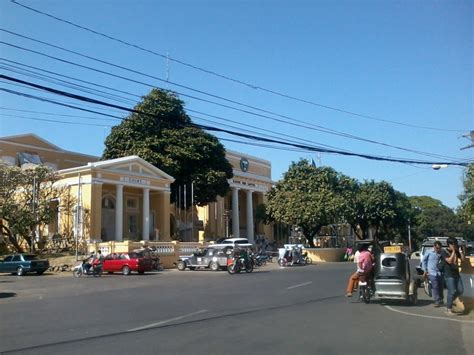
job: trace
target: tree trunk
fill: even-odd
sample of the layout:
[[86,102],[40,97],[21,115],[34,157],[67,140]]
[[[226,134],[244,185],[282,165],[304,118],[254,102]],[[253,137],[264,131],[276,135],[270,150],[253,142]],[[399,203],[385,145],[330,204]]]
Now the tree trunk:
[[7,235],[7,238],[10,243],[15,249],[18,253],[22,253],[23,251],[17,240],[8,227],[7,227],[2,223],[0,226],[1,226],[1,230],[2,234]]
[[306,238],[311,248],[315,248],[314,239],[314,235],[310,235],[312,236],[309,236],[309,238]]

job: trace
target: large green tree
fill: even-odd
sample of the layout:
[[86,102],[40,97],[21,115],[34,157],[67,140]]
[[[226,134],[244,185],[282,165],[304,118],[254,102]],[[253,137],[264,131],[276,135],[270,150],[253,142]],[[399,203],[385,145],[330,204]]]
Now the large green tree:
[[402,216],[407,201],[403,201],[402,196],[388,182],[376,182],[372,180],[360,183],[353,197],[352,206],[352,212],[346,216],[348,221],[356,232],[359,239],[367,239],[369,235],[369,229],[372,228],[374,232],[374,238],[382,237],[390,239],[394,233],[392,229],[399,226],[400,221],[406,226],[406,222],[402,221],[406,218]]
[[291,225],[297,225],[301,227],[310,244],[313,245],[313,239],[318,233],[322,227],[329,224],[340,223],[344,221],[344,215],[349,208],[351,201],[345,195],[345,188],[354,184],[353,180],[328,167],[313,167],[307,160],[303,159],[298,162],[293,162],[284,176],[268,193],[268,202],[266,206],[266,212],[272,220]]
[[428,196],[412,196],[409,199],[417,213],[414,222],[414,229],[413,227],[414,236],[420,242],[424,238],[438,236],[460,236],[459,223],[460,222],[458,217],[453,210],[446,206],[440,201]]
[[26,241],[29,247],[34,249],[35,241],[33,237],[37,227],[48,223],[52,220],[54,211],[51,204],[51,200],[57,198],[64,194],[65,188],[54,185],[57,180],[57,174],[45,167],[40,166],[33,169],[23,170],[17,167],[11,167],[0,165],[0,212],[1,234],[5,235],[8,241],[17,252],[22,252],[22,242]]
[[[232,178],[232,167],[225,157],[225,149],[217,138],[192,125],[191,120],[185,112],[183,103],[176,95],[160,89],[153,89],[148,95],[144,96],[142,101],[133,108],[141,113],[132,113],[120,124],[112,128],[110,135],[106,139],[102,159],[109,159],[132,155],[137,155],[160,169],[173,176],[176,180],[172,185],[171,201],[175,202],[178,195],[179,186],[187,185],[187,206],[191,205],[190,185],[194,182],[194,202],[200,206],[216,200],[217,196],[223,196],[229,191],[228,179]],[[185,206],[182,200],[179,206]]]

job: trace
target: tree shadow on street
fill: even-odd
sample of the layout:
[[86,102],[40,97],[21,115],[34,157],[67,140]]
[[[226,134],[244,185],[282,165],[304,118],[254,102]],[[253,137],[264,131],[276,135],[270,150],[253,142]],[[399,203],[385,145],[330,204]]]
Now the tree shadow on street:
[[7,298],[16,297],[17,294],[13,292],[0,292],[0,299]]

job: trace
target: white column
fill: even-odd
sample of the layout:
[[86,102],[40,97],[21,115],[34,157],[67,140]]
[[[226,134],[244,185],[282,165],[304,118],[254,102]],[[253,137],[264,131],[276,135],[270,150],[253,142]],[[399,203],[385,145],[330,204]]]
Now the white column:
[[143,191],[143,205],[142,207],[143,211],[142,216],[143,214],[142,225],[142,240],[149,240],[149,224],[150,218],[149,214],[150,210],[149,205],[149,197],[150,189],[148,188],[144,188]]
[[115,240],[120,242],[123,241],[123,189],[124,185],[116,185],[116,194],[115,217]]
[[232,229],[233,237],[237,239],[240,235],[239,216],[239,210],[238,193],[239,189],[234,187],[232,189]]
[[250,243],[254,243],[254,230],[253,211],[252,190],[247,190],[246,193],[247,203],[246,201],[247,215],[247,237]]

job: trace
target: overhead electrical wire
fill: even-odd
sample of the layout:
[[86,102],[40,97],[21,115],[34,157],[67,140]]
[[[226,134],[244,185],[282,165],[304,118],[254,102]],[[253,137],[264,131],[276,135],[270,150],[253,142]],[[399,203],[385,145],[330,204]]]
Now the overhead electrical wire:
[[131,99],[109,93],[102,90],[95,89],[87,87],[83,85],[76,84],[65,80],[55,78],[47,75],[34,73],[33,71],[20,68],[10,65],[0,65],[0,69],[4,69],[18,74],[32,78],[39,79],[44,81],[50,83],[63,86],[78,91],[91,94],[107,99],[117,101],[123,103],[127,102],[133,104],[137,102]]
[[[291,146],[298,148],[303,148],[309,151],[328,153],[333,153],[341,155],[352,156],[373,160],[403,163],[409,163],[427,165],[441,164],[462,166],[466,166],[469,164],[462,162],[452,162],[426,161],[411,159],[407,159],[387,157],[382,157],[366,154],[312,147],[305,145],[275,140],[228,130],[211,126],[190,123],[189,126],[209,131],[222,132],[241,137],[269,143],[274,143]],[[122,110],[155,118],[158,117],[149,113],[123,107],[91,98],[78,95],[32,83],[27,82],[4,75],[0,75],[0,79],[2,79],[17,82],[41,89],[48,92],[82,101],[115,108],[122,109]],[[34,98],[34,95],[28,95],[3,88],[0,88],[0,90],[27,97]],[[72,108],[83,110],[83,109],[68,105]],[[47,100],[50,102],[54,102],[54,100]]]
[[[37,111],[32,110],[16,109],[5,107],[1,107],[0,105],[0,110],[14,111],[21,112],[32,113],[36,114],[53,116],[64,117],[80,118],[87,119],[91,119],[93,120],[98,119],[97,117],[83,116],[78,115],[60,114],[51,112]],[[105,120],[116,121],[118,120],[122,122],[123,118],[118,118],[110,119],[100,118],[100,119]]]
[[[400,150],[408,151],[414,153],[433,157],[446,159],[457,160],[454,158],[448,157],[440,155],[429,153],[421,152],[406,148],[401,148],[400,146]],[[188,108],[187,111],[206,115],[212,117],[219,119],[224,119],[224,118],[199,111],[193,110]],[[288,122],[273,118],[265,115],[255,114],[255,115],[266,118],[289,124]],[[309,129],[313,129],[318,131],[322,131],[320,129],[316,129],[312,127],[305,125],[302,126],[297,124],[292,125]],[[128,92],[126,93],[135,97],[140,97],[140,96]],[[101,85],[101,87],[104,87],[110,90],[114,90],[113,88]],[[379,144],[387,146],[394,147],[385,143],[379,143]],[[55,75],[62,76],[62,74],[51,72]],[[333,134],[326,131],[325,129],[321,132]],[[326,145],[331,148],[339,149],[341,148],[336,148],[332,146]],[[72,77],[67,77],[73,80],[76,79]],[[364,137],[359,139],[365,141]],[[371,143],[378,143],[370,140]],[[94,85],[94,83],[88,82],[90,84]],[[6,60],[9,62],[13,62],[14,61]],[[0,58],[2,61],[5,58]],[[21,62],[17,64],[22,65]],[[94,88],[89,90],[95,90]],[[241,109],[236,109],[239,111]],[[115,74],[110,74],[113,75]],[[59,80],[61,79],[56,79]],[[132,80],[134,79],[129,79]],[[103,91],[98,91],[101,92]],[[338,135],[340,134],[335,134]]]
[[352,111],[323,104],[310,100],[301,98],[278,91],[270,89],[238,79],[209,70],[163,54],[123,40],[87,27],[45,12],[25,5],[15,0],[10,0],[14,4],[20,6],[35,13],[51,18],[55,20],[75,27],[105,38],[139,50],[162,58],[199,71],[242,85],[255,90],[258,90],[299,102],[325,109],[338,112],[352,116],[391,124],[408,127],[429,130],[451,132],[464,132],[464,130],[456,130],[410,124],[359,113]]
[[25,119],[38,121],[49,122],[66,124],[75,125],[93,126],[100,127],[111,127],[110,125],[102,124],[104,125],[88,123],[80,122],[76,122],[57,120],[47,119],[41,118],[37,118],[24,116],[14,115],[0,114],[0,116],[3,116],[12,117]]
[[[254,109],[258,111],[265,112],[297,122],[302,122],[302,124],[290,122],[273,117],[215,102],[186,94],[161,88],[166,91],[177,93],[182,96],[198,100],[241,112],[252,115],[281,122],[287,124],[342,137],[361,141],[400,150],[431,157],[449,159],[454,158],[402,147],[389,144],[330,129],[317,125],[311,125],[303,121],[290,117],[252,106],[244,104],[215,95],[187,87],[186,88],[207,95]],[[40,52],[5,42],[0,41],[0,43],[22,50],[30,52],[72,65],[104,74],[132,82],[149,87],[157,87],[149,83],[145,83],[140,81],[87,66],[53,56]],[[136,73],[144,76],[163,81],[162,79],[130,69],[97,59],[72,51],[58,47],[61,49],[106,64]],[[46,44],[55,47],[57,46]],[[41,41],[41,43],[46,43]]]
[[[303,141],[308,143],[316,147],[327,147],[336,149],[340,149],[339,148],[332,146],[319,143],[316,145],[312,141],[304,139],[303,138],[285,134],[271,130],[266,129],[251,125],[246,124],[216,116],[207,115],[207,116],[230,122],[259,131],[272,133],[277,135],[280,137],[286,137],[294,139],[295,142],[299,142]],[[64,117],[68,117],[85,119],[90,120],[105,120],[112,121],[123,120],[120,118],[101,118],[84,116],[74,115],[60,114],[49,112],[29,110],[17,109],[10,108],[4,107],[0,107],[0,110],[13,111],[23,112],[44,115]],[[240,127],[238,127],[221,123],[193,115],[189,115],[191,118],[200,120],[233,128],[238,129],[243,129]],[[0,113],[0,115],[7,116],[22,118],[29,118],[27,117]],[[267,134],[266,136],[271,137],[276,137]],[[253,131],[247,130],[247,132],[255,132]]]

